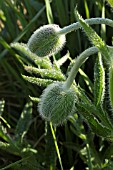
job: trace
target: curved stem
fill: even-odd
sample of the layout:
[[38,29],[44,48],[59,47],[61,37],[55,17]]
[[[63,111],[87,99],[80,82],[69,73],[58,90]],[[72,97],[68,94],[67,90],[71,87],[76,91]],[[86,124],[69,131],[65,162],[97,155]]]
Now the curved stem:
[[[84,21],[90,25],[97,24],[103,24],[107,25],[111,27],[113,27],[113,21],[109,19],[103,18],[89,18],[91,19],[87,19]],[[66,34],[72,32],[70,31],[75,31],[80,28],[81,28],[81,26],[79,22],[75,22],[77,23],[74,23],[61,29],[59,32],[59,34]]]
[[75,79],[77,73],[82,64],[87,60],[89,56],[94,54],[98,52],[98,49],[96,47],[92,47],[85,50],[85,51],[78,56],[75,62],[73,67],[72,68],[70,73],[65,83],[64,84],[64,88],[65,90],[69,89],[72,84],[74,79]]

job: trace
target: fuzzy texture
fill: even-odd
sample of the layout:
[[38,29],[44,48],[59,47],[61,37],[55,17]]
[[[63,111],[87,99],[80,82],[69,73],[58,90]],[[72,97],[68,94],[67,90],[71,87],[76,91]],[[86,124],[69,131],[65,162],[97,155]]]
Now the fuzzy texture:
[[113,110],[113,62],[112,60],[109,70],[109,92],[110,100],[112,108]]
[[50,25],[45,25],[36,30],[30,38],[27,45],[28,45],[28,49],[32,52],[36,54],[40,57],[43,57],[50,56],[54,54],[55,54],[62,49],[65,44],[66,40],[66,39],[65,35],[58,34],[58,33],[61,29],[58,25],[54,24],[48,24]]
[[75,112],[76,108],[75,109],[75,104],[77,100],[77,97],[75,91],[71,88],[67,90],[64,90],[63,87],[63,83],[58,82],[50,85],[45,89],[41,97],[41,99],[38,106],[39,111],[41,116],[47,121],[51,121],[53,124],[54,125],[59,125],[66,121],[69,116],[70,116]]

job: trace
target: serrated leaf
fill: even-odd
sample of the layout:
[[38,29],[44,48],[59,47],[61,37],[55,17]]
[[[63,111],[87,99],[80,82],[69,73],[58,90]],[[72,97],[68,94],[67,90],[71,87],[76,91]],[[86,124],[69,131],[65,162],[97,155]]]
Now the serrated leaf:
[[[100,120],[104,127],[106,127],[112,131],[113,129],[112,123],[111,123],[109,118],[108,118],[107,114],[105,114],[103,110],[101,108],[97,108],[92,102],[86,95],[83,90],[83,88],[82,90],[79,86],[78,91],[79,89],[79,95],[80,101],[78,103],[78,107],[82,108],[82,113],[83,111],[85,115],[85,112],[89,112],[88,113],[93,115],[91,116],[98,118]],[[87,114],[86,116],[88,116]]]
[[50,84],[54,82],[55,82],[55,81],[47,79],[44,79],[32,77],[28,76],[22,75],[23,78],[29,82],[35,84],[39,86],[45,86],[45,87]]
[[21,142],[22,144],[23,140],[23,139],[29,128],[32,116],[32,102],[28,102],[25,106],[23,112],[22,112],[19,120],[16,127],[15,134],[15,139],[17,142]]
[[103,67],[102,58],[101,54],[100,53],[95,64],[94,71],[94,102],[96,106],[101,105],[103,100],[105,88],[105,72]]
[[52,65],[48,57],[42,58],[38,57],[37,55],[33,53],[29,50],[28,49],[26,44],[22,43],[13,43],[12,42],[11,47],[15,48],[15,49],[20,51],[25,55],[31,60],[35,62],[35,63],[41,67],[51,69],[52,67]]
[[113,138],[112,134],[110,129],[109,129],[98,121],[98,118],[97,120],[94,116],[93,119],[92,119],[88,122],[93,130],[93,132],[100,136],[107,138],[110,138],[108,139]]
[[100,122],[99,121],[90,111],[90,108],[86,109],[87,108],[83,106],[85,105],[80,104],[78,108],[78,109],[80,113],[80,115],[81,113],[91,128],[93,132],[100,136],[107,138],[113,138],[111,130],[107,127],[105,126]]
[[79,14],[77,10],[75,10],[75,14],[77,19],[81,25],[87,35],[90,40],[99,50],[103,55],[108,63],[110,60],[110,54],[109,50],[106,45],[102,40],[98,34],[84,21],[86,20],[83,20],[83,19]]
[[46,78],[50,78],[58,80],[65,80],[65,76],[61,73],[61,71],[53,69],[49,70],[50,69],[40,69],[30,66],[25,66],[25,70],[31,73],[39,74],[42,76],[40,77]]

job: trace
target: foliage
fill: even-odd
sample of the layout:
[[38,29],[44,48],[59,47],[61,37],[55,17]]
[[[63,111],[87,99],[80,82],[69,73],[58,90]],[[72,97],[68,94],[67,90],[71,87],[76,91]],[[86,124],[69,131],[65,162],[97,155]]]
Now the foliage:
[[[113,164],[112,156],[113,146],[113,136],[112,107],[112,103],[110,104],[109,93],[108,87],[110,82],[108,77],[109,70],[108,66],[110,62],[105,62],[110,59],[112,50],[108,45],[112,45],[112,28],[102,24],[101,26],[97,25],[93,26],[94,30],[76,13],[76,19],[74,11],[76,4],[79,12],[84,18],[97,17],[104,17],[112,19],[112,8],[103,0],[89,1],[91,0],[51,0],[39,1],[31,0],[5,0],[0,2],[0,66],[1,79],[0,88],[0,169],[3,170],[7,169],[16,170],[27,170],[25,169],[33,170],[37,169],[42,170],[46,169],[51,170],[59,169],[72,170],[76,169],[79,170],[89,169],[102,170],[113,170]],[[40,117],[37,108],[37,104],[40,100],[40,96],[42,92],[49,84],[57,82],[64,82],[69,74],[71,69],[76,61],[76,57],[91,45],[92,42],[99,50],[99,54],[95,54],[91,57],[83,64],[76,77],[76,82],[73,83],[74,89],[80,99],[77,105],[78,110],[71,116],[67,122],[57,128],[46,122]],[[90,43],[82,34],[80,29],[67,35],[67,39],[66,46],[57,55],[50,57],[40,58],[35,54],[27,50],[26,44],[33,31],[42,25],[55,23],[63,27],[75,22],[77,22],[77,19],[81,25],[83,31],[89,37]],[[112,90],[111,85],[110,87],[110,93]],[[108,1],[112,5],[112,1]]]

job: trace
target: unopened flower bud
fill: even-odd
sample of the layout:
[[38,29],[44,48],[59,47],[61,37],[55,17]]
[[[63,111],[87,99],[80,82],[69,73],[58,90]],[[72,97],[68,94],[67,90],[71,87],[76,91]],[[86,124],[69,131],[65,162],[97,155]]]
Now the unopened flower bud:
[[64,34],[58,34],[58,33],[61,29],[58,25],[54,24],[48,24],[50,25],[45,25],[36,30],[30,38],[27,45],[28,45],[28,49],[32,52],[36,54],[37,54],[37,56],[41,57],[50,56],[57,53],[57,52],[61,50],[64,45],[66,41],[66,38]]
[[48,86],[44,91],[41,97],[41,99],[38,106],[39,111],[41,116],[47,121],[51,121],[53,124],[54,125],[59,125],[63,123],[63,122],[67,120],[67,118],[73,114],[74,114],[75,110],[75,104],[77,100],[77,97],[75,91],[71,88],[67,90],[63,89],[63,83],[62,83],[58,82],[60,83],[54,83]]

